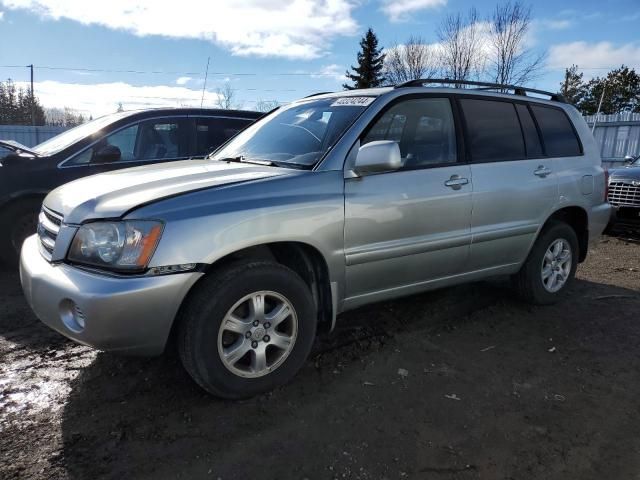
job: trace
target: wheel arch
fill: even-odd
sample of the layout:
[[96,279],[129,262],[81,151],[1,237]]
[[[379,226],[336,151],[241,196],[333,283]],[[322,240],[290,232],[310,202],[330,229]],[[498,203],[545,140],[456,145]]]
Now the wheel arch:
[[[181,309],[196,290],[204,278],[215,274],[223,268],[234,263],[246,261],[270,261],[286,266],[298,274],[309,287],[317,307],[318,317],[318,329],[328,331],[332,329],[337,315],[336,294],[332,288],[329,273],[329,268],[325,258],[317,248],[307,243],[296,241],[281,241],[261,244],[239,249],[224,256],[205,266],[203,276],[192,286],[182,302]],[[178,322],[174,321],[171,332],[170,338],[174,338]]]
[[553,212],[542,227],[538,235],[552,222],[556,221],[560,221],[565,223],[572,227],[575,232],[578,239],[579,251],[578,262],[583,262],[586,258],[588,250],[589,238],[589,220],[587,211],[583,207],[577,206],[567,206]]

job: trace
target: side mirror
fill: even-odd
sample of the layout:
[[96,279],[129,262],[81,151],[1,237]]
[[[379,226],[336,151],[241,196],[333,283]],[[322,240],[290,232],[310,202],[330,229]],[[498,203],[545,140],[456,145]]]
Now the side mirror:
[[121,159],[121,153],[120,149],[116,146],[112,145],[107,145],[103,147],[98,151],[94,155],[93,162],[98,163],[110,163],[118,161]]
[[402,167],[402,161],[400,149],[398,143],[394,141],[385,140],[383,141],[375,141],[365,144],[359,148],[353,169],[354,172],[359,175],[374,173],[393,171]]
[[624,158],[624,163],[627,165],[631,165],[636,159],[636,158],[630,155],[626,155]]

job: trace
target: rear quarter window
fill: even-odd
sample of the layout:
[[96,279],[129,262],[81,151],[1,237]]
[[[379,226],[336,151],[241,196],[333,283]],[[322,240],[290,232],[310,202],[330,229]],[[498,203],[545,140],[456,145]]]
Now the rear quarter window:
[[556,157],[579,156],[582,152],[579,140],[567,115],[563,110],[556,108],[535,105],[531,105],[531,109],[535,117],[542,136],[546,155],[550,157]]

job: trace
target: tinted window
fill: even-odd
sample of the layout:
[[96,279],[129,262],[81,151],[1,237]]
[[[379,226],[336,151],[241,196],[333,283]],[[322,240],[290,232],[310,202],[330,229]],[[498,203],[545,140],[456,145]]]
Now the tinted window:
[[537,129],[530,113],[526,105],[516,104],[516,108],[520,121],[525,141],[527,157],[532,158],[539,157],[543,155],[542,147]]
[[140,122],[115,132],[101,139],[90,148],[81,153],[72,160],[70,164],[100,163],[100,159],[96,158],[96,154],[108,146],[117,147],[120,151],[120,162],[164,160],[189,157],[189,121],[185,119],[158,119]]
[[204,156],[210,153],[247,126],[252,121],[237,119],[215,118],[196,118],[196,149],[195,156]]
[[509,102],[505,102],[471,99],[460,99],[467,127],[467,138],[472,161],[492,161],[525,159],[525,148],[521,129],[514,105]]
[[449,99],[415,99],[401,102],[392,106],[376,121],[362,140],[362,145],[372,141],[391,140],[398,142],[405,168],[411,168],[423,166],[455,162],[457,158],[455,127]]
[[532,105],[531,107],[539,126],[544,143],[546,154],[551,157],[572,156],[581,155],[580,143],[567,116],[561,109]]

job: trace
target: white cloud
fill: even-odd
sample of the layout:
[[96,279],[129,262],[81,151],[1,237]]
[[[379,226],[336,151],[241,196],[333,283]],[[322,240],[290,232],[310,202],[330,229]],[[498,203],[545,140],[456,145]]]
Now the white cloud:
[[176,80],[176,84],[179,85],[184,85],[191,81],[192,79],[192,77],[186,76],[181,76]]
[[421,10],[435,8],[447,5],[447,0],[381,0],[382,6],[382,10],[389,18],[392,22],[396,22],[409,20],[411,14]]
[[321,67],[317,74],[311,74],[310,76],[313,78],[330,78],[340,82],[346,81],[345,73],[346,69],[338,64],[332,64]]
[[619,45],[604,41],[602,42],[592,43],[581,41],[573,42],[551,46],[549,50],[548,65],[551,68],[563,69],[569,67],[574,64],[578,65],[581,70],[585,70],[585,76],[591,69],[596,75],[600,75],[596,70],[602,70],[606,75],[606,70],[618,67],[623,64],[632,67],[640,68],[640,43],[630,43]]
[[1,22],[4,18],[4,11],[0,11],[0,20]]
[[[126,110],[149,108],[189,106],[200,106],[202,91],[176,86],[136,86],[121,82],[93,84],[66,83],[55,81],[44,81],[34,83],[35,93],[41,103],[45,108],[54,107],[60,108],[69,107],[87,115],[91,114],[95,117],[116,111],[118,104],[122,103]],[[217,94],[208,90],[205,95],[204,106],[213,106],[217,98]],[[28,87],[26,82],[17,82],[18,86]]]
[[[182,0],[178,8],[173,8],[164,1],[152,0],[110,0],[106,2],[96,2],[84,0],[0,0],[8,8],[29,10],[45,18],[55,19],[66,18],[88,25],[93,24],[128,31],[140,36],[154,35],[177,38],[187,38],[209,40],[226,48],[236,55],[304,59],[316,58],[326,53],[330,41],[337,36],[357,34],[358,26],[352,15],[357,0]],[[430,0],[426,3],[440,3],[445,0]]]
[[542,27],[547,29],[554,30],[562,30],[570,28],[573,24],[572,20],[564,19],[546,19],[539,22]]

